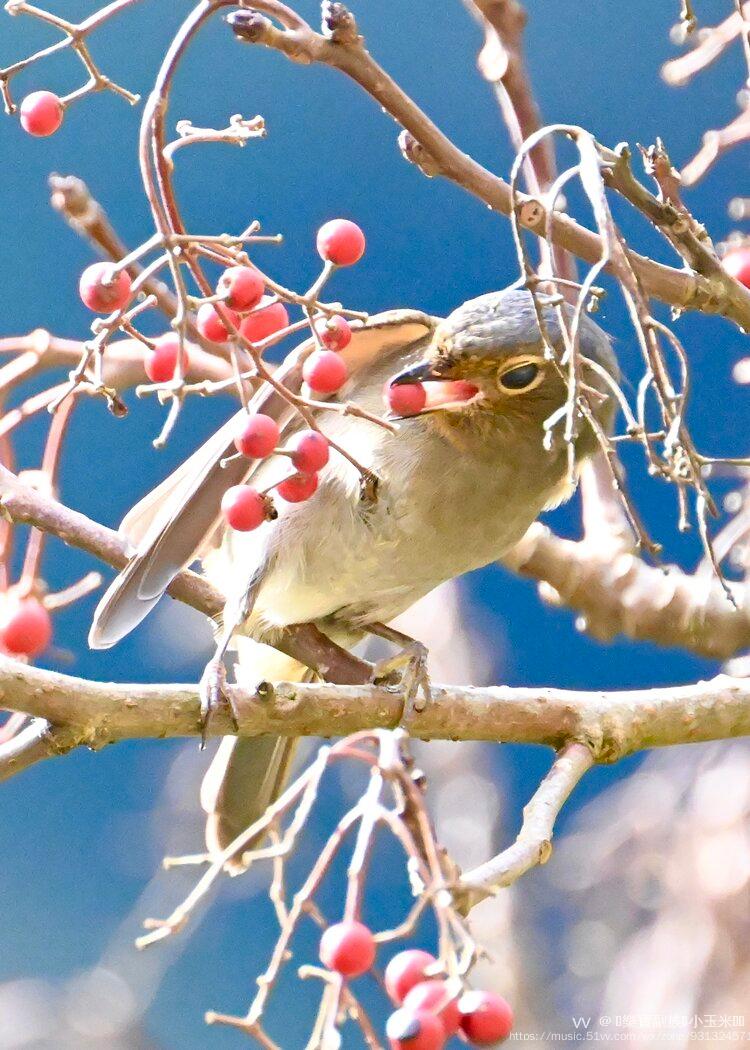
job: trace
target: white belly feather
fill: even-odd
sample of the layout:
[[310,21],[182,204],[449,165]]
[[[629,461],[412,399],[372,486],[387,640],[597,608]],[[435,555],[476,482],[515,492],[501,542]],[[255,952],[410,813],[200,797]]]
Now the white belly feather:
[[[291,506],[278,499],[279,519],[250,534],[231,534],[206,564],[208,574],[227,595],[241,593],[250,577],[260,569],[263,576],[248,631],[257,636],[276,626],[334,617],[352,625],[391,620],[445,580],[495,560],[520,537],[542,509],[550,478],[541,478],[534,492],[524,463],[497,462],[490,448],[483,451],[484,469],[477,471],[476,448],[468,461],[426,420],[411,420],[402,425],[410,431],[393,436],[365,420],[344,419],[331,413],[323,422],[329,437],[340,439],[359,462],[385,479],[374,505],[360,501],[358,472],[335,451],[322,475],[317,493],[308,502]],[[253,480],[261,488],[288,472],[287,461],[270,461]]]

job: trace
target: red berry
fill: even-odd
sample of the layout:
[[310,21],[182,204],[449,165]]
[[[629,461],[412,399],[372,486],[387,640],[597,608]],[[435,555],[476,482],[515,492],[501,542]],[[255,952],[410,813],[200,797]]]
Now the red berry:
[[129,273],[125,270],[116,271],[112,263],[102,262],[90,265],[82,273],[79,283],[79,293],[84,304],[93,311],[99,313],[109,313],[123,308],[130,299],[132,282]]
[[414,986],[425,980],[425,971],[436,964],[436,958],[426,951],[419,949],[409,949],[400,952],[391,959],[386,967],[384,976],[386,991],[394,1003],[401,1006],[405,997]]
[[250,486],[244,485],[240,485],[229,488],[225,493],[221,502],[221,509],[227,523],[232,529],[242,532],[252,531],[258,527],[266,520],[268,507],[266,498]]
[[364,233],[357,224],[345,219],[336,219],[328,221],[319,229],[316,242],[318,252],[323,260],[329,261],[339,266],[348,266],[357,263],[364,253],[366,243]]
[[20,105],[20,121],[24,130],[33,136],[44,137],[51,135],[59,129],[63,120],[64,108],[60,98],[55,94],[49,91],[36,91],[25,97]]
[[724,269],[733,277],[746,287],[750,288],[750,248],[746,247],[732,249],[724,256],[722,261]]
[[301,433],[294,439],[291,458],[294,466],[301,474],[313,474],[321,469],[328,463],[330,451],[329,441],[317,431],[308,430]]
[[408,1009],[404,1007],[391,1014],[386,1025],[386,1032],[391,1050],[441,1050],[445,1042],[445,1033],[440,1019],[429,1011]]
[[318,393],[334,393],[342,387],[348,378],[348,371],[346,363],[337,353],[329,350],[312,352],[306,360],[303,366],[303,376],[310,389]]
[[234,440],[235,446],[240,453],[250,459],[261,459],[270,455],[275,449],[278,443],[280,435],[279,427],[275,420],[269,416],[261,414],[256,414],[244,418]]
[[314,494],[318,486],[318,474],[298,474],[293,475],[281,482],[276,486],[278,494],[287,502],[292,503],[304,502]]
[[446,981],[438,979],[434,980],[428,979],[417,984],[409,991],[403,1001],[404,1007],[413,1011],[425,1010],[438,1016],[443,1025],[446,1036],[454,1034],[458,1029],[461,1022],[461,1015],[458,1005],[456,992],[451,990],[450,984]]
[[458,1004],[462,1016],[460,1024],[462,1030],[470,1042],[479,1046],[492,1045],[507,1038],[512,1030],[513,1022],[513,1012],[510,1006],[501,996],[489,991],[471,990],[462,996]]
[[284,304],[278,300],[254,310],[242,319],[240,326],[241,333],[249,342],[257,343],[275,334],[288,326],[289,322],[288,312]]
[[326,967],[348,977],[356,977],[368,971],[375,960],[376,946],[372,933],[364,924],[354,921],[343,921],[327,928],[322,935],[319,948],[320,959]]
[[342,350],[350,343],[352,336],[351,327],[345,319],[339,315],[333,315],[325,319],[317,321],[315,327],[321,342],[326,349],[338,352]]
[[259,304],[263,296],[264,288],[264,281],[260,274],[255,268],[241,265],[228,268],[222,275],[217,286],[217,293],[225,296],[225,302],[232,310],[242,313],[249,311]]
[[[144,362],[144,368],[149,379],[155,383],[165,383],[173,380],[177,367],[180,344],[177,333],[167,332],[155,340],[154,349],[146,358]],[[187,371],[189,364],[188,349],[185,345],[183,363],[183,370]]]
[[385,389],[385,399],[392,412],[399,417],[418,415],[425,407],[427,399],[425,388],[421,383],[416,382],[400,385],[388,384]]
[[22,599],[7,599],[0,613],[0,645],[11,654],[32,657],[39,655],[50,643],[52,636],[52,625],[50,615],[39,600],[32,597]]
[[[215,343],[224,343],[230,338],[230,334],[221,319],[213,303],[204,303],[199,307],[196,317],[196,325],[200,333],[208,340]],[[229,315],[235,327],[239,326],[240,320],[239,315],[231,309],[226,311]]]

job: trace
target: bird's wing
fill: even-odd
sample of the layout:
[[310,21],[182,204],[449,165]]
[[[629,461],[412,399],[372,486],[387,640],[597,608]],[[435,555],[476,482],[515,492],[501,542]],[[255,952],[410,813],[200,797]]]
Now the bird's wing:
[[202,445],[187,459],[156,487],[151,490],[127,512],[118,529],[120,535],[136,550],[140,548],[149,530],[157,518],[164,513],[166,507],[178,501],[180,494],[186,495],[194,480],[196,475],[218,450],[226,447],[237,424],[237,413],[228,420]]
[[[221,461],[234,452],[233,437],[239,413],[215,433],[185,464],[130,511],[120,529],[136,547],[132,560],[107,590],[96,610],[89,636],[89,646],[99,649],[112,646],[140,623],[159,599],[176,575],[194,560],[198,551],[220,522],[220,501],[227,488],[244,482],[257,470],[259,463],[239,457],[221,467]],[[396,310],[374,316],[353,331],[352,341],[343,352],[353,378],[379,358],[425,338],[440,320],[417,311]],[[274,414],[284,431],[297,417],[295,410],[277,393],[266,385],[251,399],[251,411]],[[313,343],[308,339],[290,354],[276,375],[289,389],[299,390],[302,383],[302,364]]]

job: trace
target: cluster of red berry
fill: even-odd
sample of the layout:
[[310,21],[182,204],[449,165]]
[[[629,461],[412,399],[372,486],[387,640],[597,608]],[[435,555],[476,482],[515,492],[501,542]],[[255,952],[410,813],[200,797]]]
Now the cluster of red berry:
[[[441,1050],[447,1040],[459,1032],[474,1046],[491,1046],[507,1038],[512,1028],[513,1016],[509,1003],[495,993],[477,990],[461,991],[454,988],[451,982],[437,976],[439,965],[434,956],[423,950],[411,949],[400,952],[390,960],[385,971],[385,988],[396,1009],[388,1019],[386,1028],[391,1050]],[[376,942],[370,929],[361,922],[343,921],[327,928],[321,938],[318,954],[327,968],[349,978],[361,976],[373,966],[376,954]]]
[[[251,265],[234,265],[224,271],[216,287],[217,303],[203,303],[197,311],[196,326],[203,337],[216,344],[226,343],[231,335],[222,318],[223,313],[249,342],[258,343],[289,326],[289,316],[284,303],[265,295],[265,283],[259,271]],[[310,389],[317,393],[333,394],[345,383],[348,375],[345,361],[337,355],[351,340],[351,328],[343,317],[335,315],[315,321],[315,330],[322,349],[314,351],[305,362],[303,374]],[[83,303],[94,312],[106,314],[126,307],[132,295],[132,283],[129,273],[111,263],[101,262],[90,265],[81,276],[78,289]],[[323,260],[338,266],[351,265],[360,259],[365,249],[365,237],[360,228],[348,219],[334,219],[323,225],[317,234],[317,249]],[[180,347],[178,335],[169,331],[156,339],[144,364],[147,376],[154,383],[168,382],[174,378]],[[184,348],[183,370],[187,370],[190,361]]]
[[[274,486],[279,496],[290,504],[302,502],[311,497],[318,487],[318,472],[328,463],[330,448],[327,439],[317,431],[305,430],[295,435],[291,447],[283,450],[289,457],[296,472]],[[248,485],[238,485],[227,490],[220,505],[227,525],[238,531],[252,531],[273,515],[273,507],[268,495]],[[234,440],[238,452],[249,459],[264,459],[276,452],[280,436],[278,424],[269,416],[258,414],[246,417]]]
[[[348,322],[338,314],[316,321],[315,328],[319,342],[323,348],[313,351],[303,363],[303,377],[311,390],[317,393],[335,393],[345,382],[348,375],[346,364],[339,354],[350,342],[352,333]],[[317,431],[305,430],[296,434],[290,447],[280,450],[291,459],[296,472],[273,486],[280,497],[290,503],[304,502],[314,494],[318,486],[318,473],[329,461],[330,448],[328,440]],[[261,492],[249,485],[238,485],[229,489],[222,498],[221,508],[227,524],[236,531],[252,531],[273,516],[273,507],[267,492]],[[361,258],[365,247],[365,238],[359,227],[348,220],[336,219],[325,224],[318,232],[317,245],[321,258],[338,266],[353,264]],[[238,453],[252,460],[263,459],[278,451],[280,432],[277,423],[269,416],[257,414],[245,418],[234,440]],[[247,267],[234,267],[223,274],[216,291],[225,295],[227,305],[238,313],[259,303],[263,292],[262,278],[254,282],[247,275],[256,272]],[[257,340],[272,332],[265,328],[261,337],[257,329],[251,334],[247,326],[249,321],[261,318],[275,307],[281,307],[285,317],[279,327],[285,327],[288,322],[283,304],[275,303],[270,307],[253,312],[238,324],[246,338]],[[204,335],[215,340],[214,323],[222,324],[212,304],[205,304],[211,312],[205,311],[202,328],[200,310],[197,324]]]
[[0,651],[13,655],[32,659],[42,653],[50,644],[53,631],[51,617],[44,605],[37,597],[29,596],[23,598],[7,593],[2,598],[0,609]]
[[196,317],[196,325],[201,334],[210,341],[219,344],[227,342],[231,334],[222,319],[221,312],[227,315],[233,326],[250,342],[259,342],[289,325],[288,313],[283,303],[264,296],[265,286],[261,274],[251,265],[238,265],[225,270],[216,287],[216,294],[222,298],[222,311],[217,310],[217,304],[205,303],[199,307]]
[[[265,283],[259,271],[250,264],[233,266],[224,271],[216,287],[217,303],[202,303],[196,315],[196,326],[205,339],[220,344],[231,338],[220,313],[224,310],[245,338],[256,343],[287,327],[290,321],[284,304],[265,295]],[[329,395],[340,389],[349,377],[346,364],[340,353],[351,341],[352,330],[344,317],[333,315],[315,320],[315,330],[320,348],[309,354],[303,365],[303,378],[312,392]],[[329,442],[315,430],[297,434],[291,448],[282,450],[291,460],[296,472],[274,486],[280,497],[292,504],[311,498],[318,486],[318,472],[329,462]],[[132,295],[132,283],[128,272],[103,261],[89,266],[80,277],[79,288],[82,301],[94,312],[107,313],[125,308]],[[322,225],[317,236],[317,248],[322,260],[338,267],[355,264],[363,255],[366,241],[362,230],[350,220],[334,219]],[[228,489],[221,504],[226,523],[238,531],[251,531],[274,515],[269,495],[244,484]],[[248,416],[234,440],[239,453],[251,459],[263,459],[276,452],[281,433],[275,421],[266,415]],[[144,365],[148,378],[155,383],[169,382],[174,376],[180,351],[179,336],[173,331],[156,338]],[[183,370],[190,362],[183,358]]]
[[[343,317],[336,315],[319,321],[315,325],[318,338],[324,349],[316,350],[308,356],[303,367],[303,378],[312,392],[331,395],[341,389],[348,377],[346,362],[337,354],[349,344],[352,335],[350,327]],[[336,266],[349,266],[359,261],[364,253],[366,243],[364,233],[357,224],[345,219],[335,219],[324,224],[318,231],[316,242],[318,252],[322,259]]]

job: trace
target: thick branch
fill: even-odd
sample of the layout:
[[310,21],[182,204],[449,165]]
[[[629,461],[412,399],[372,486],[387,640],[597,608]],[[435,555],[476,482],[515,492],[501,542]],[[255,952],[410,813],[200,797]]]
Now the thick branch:
[[[661,200],[648,191],[633,175],[630,165],[630,153],[628,147],[620,146],[616,151],[602,150],[607,165],[602,168],[602,176],[605,184],[618,192],[646,216],[693,269],[719,284],[723,282],[726,272],[723,268],[704,227],[692,217],[684,206],[670,199]],[[653,154],[669,164],[669,159],[663,146],[653,147]]]
[[[252,6],[279,20],[288,28],[282,31],[250,12],[241,14],[250,19],[246,33],[240,20],[233,20],[234,32],[252,42],[269,46],[304,64],[318,62],[337,68],[353,80],[379,103],[416,141],[429,158],[431,174],[439,174],[451,180],[501,214],[510,215],[514,207],[514,197],[509,184],[489,171],[455,146],[416,104],[378,64],[364,47],[361,38],[348,33],[341,38],[329,39],[315,32],[284,5],[274,0],[258,0]],[[721,314],[750,331],[750,292],[724,272],[706,277],[665,266],[632,252],[628,252],[629,260],[647,295],[681,308]],[[563,213],[555,212],[549,219],[544,205],[523,209],[521,205],[531,199],[520,194],[516,198],[520,220],[531,231],[544,238],[550,232],[552,242],[591,264],[597,263],[604,254],[600,237]],[[343,19],[342,5],[334,3],[339,20]]]
[[[30,524],[56,536],[68,545],[84,550],[117,569],[124,569],[130,554],[127,543],[118,533],[89,519],[84,515],[70,509],[24,484],[10,471],[0,465],[0,507],[13,523]],[[205,579],[191,572],[184,572],[178,575],[168,590],[169,594],[213,618],[223,609],[224,597]]]
[[541,581],[545,599],[571,608],[580,614],[581,624],[589,634],[604,641],[621,634],[635,640],[651,641],[663,646],[678,646],[703,656],[724,660],[750,645],[750,594],[744,585],[729,584],[737,604],[732,605],[719,581],[712,575],[690,576],[674,565],[667,569],[648,565],[630,551],[613,552],[612,548],[587,541],[576,542],[559,538],[537,522],[502,562],[513,571]]
[[[750,681],[721,675],[713,680],[685,686],[608,693],[539,688],[433,686],[431,702],[410,720],[409,731],[418,738],[546,744],[558,749],[571,742],[584,743],[596,761],[609,762],[640,749],[750,735]],[[34,668],[0,656],[0,706],[74,729],[77,743],[97,748],[122,739],[197,736],[201,731],[199,686],[118,684],[92,682]],[[403,714],[403,699],[396,690],[374,686],[283,683],[262,685],[256,694],[232,685],[226,691],[238,716],[236,729],[226,709],[211,716],[210,734],[252,736],[269,733],[292,736],[344,736],[357,731],[398,726]]]
[[[76,369],[84,352],[84,342],[54,336],[43,329],[37,329],[23,336],[9,336],[0,338],[0,355],[30,355],[28,364],[24,361],[23,378],[27,379],[43,371],[58,368]],[[122,339],[110,343],[102,363],[102,379],[107,386],[119,392],[145,382],[147,378],[144,368],[145,347],[137,339]],[[196,382],[201,380],[222,381],[232,373],[228,362],[191,344],[187,378]]]

